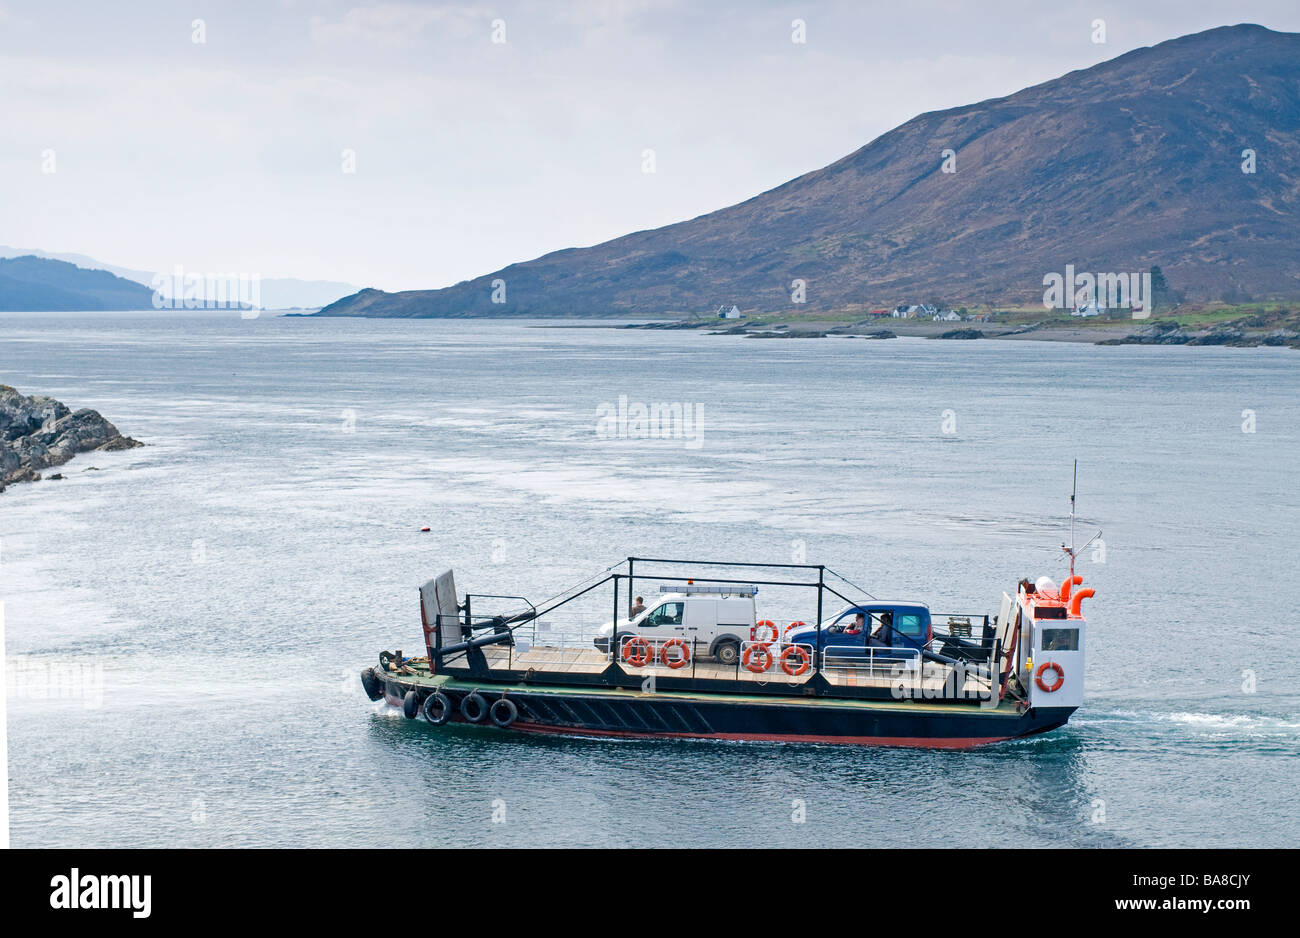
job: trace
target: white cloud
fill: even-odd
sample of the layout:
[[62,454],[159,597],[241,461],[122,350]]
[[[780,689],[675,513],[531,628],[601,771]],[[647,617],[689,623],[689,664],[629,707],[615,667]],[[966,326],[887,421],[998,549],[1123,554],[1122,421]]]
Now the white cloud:
[[[1156,24],[1111,16],[1111,44],[1100,49],[1088,40],[1085,2],[1030,18],[1019,0],[967,9],[943,4],[881,8],[803,0],[795,6],[598,0],[559,5],[532,0],[437,5],[403,2],[274,5],[233,0],[208,15],[208,45],[189,42],[188,17],[161,16],[162,0],[139,0],[147,6],[87,6],[72,30],[56,3],[25,6],[0,33],[0,77],[5,117],[0,132],[0,242],[90,255],[136,268],[256,271],[404,289],[447,284],[567,246],[585,244],[709,212],[836,160],[918,113],[994,97],[1125,51],[1120,35],[1141,46],[1205,25],[1173,5]],[[1269,14],[1264,0],[1236,0],[1223,18],[1255,20],[1280,29],[1300,27],[1300,8]],[[795,15],[808,19],[808,45],[791,45],[789,23]],[[40,173],[40,153],[48,147],[58,152],[58,174]],[[508,22],[508,44],[490,43],[491,19]],[[656,150],[658,173],[640,172],[644,148]],[[357,173],[339,171],[343,149],[356,150]]]
[[382,45],[407,45],[421,42],[426,31],[435,28],[441,33],[463,38],[480,29],[487,37],[486,25],[493,17],[483,8],[460,6],[442,6],[434,7],[412,3],[383,2],[370,6],[350,8],[340,19],[333,20],[318,15],[309,18],[309,35],[312,40],[324,43],[370,43]]

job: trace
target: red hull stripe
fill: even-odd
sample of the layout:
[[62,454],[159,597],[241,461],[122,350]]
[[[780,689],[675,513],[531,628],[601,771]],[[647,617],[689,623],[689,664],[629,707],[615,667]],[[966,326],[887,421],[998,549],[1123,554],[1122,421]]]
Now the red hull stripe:
[[1007,740],[1016,737],[959,737],[951,738],[805,735],[796,734],[734,733],[643,733],[629,731],[549,726],[518,721],[508,728],[521,731],[564,735],[603,736],[630,738],[661,738],[716,739],[737,741],[800,742],[953,749],[964,749]]

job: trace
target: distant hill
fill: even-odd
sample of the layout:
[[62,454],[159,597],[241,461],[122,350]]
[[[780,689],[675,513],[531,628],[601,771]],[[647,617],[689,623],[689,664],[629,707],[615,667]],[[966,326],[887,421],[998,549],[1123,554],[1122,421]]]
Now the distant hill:
[[[293,278],[263,278],[260,282],[261,302],[264,309],[319,308],[356,291],[356,285],[338,281],[305,280]],[[32,249],[23,249],[0,245],[0,258],[14,257],[28,255],[70,262],[82,268],[104,270],[152,288],[155,272],[139,270],[108,264],[83,254],[53,253]],[[172,270],[161,272],[170,277]]]
[[149,288],[101,270],[87,270],[67,262],[29,256],[0,260],[0,310],[19,311],[139,310],[152,308],[152,292]]
[[[389,293],[368,289],[334,303],[319,314],[397,317],[642,314],[712,311],[725,302],[747,311],[791,311],[791,281],[805,280],[808,311],[925,302],[948,304],[1042,302],[1044,275],[1072,264],[1081,272],[1126,272],[1161,267],[1170,287],[1191,299],[1300,297],[1300,35],[1243,25],[1209,30],[1138,50],[1000,99],[918,116],[837,162],[734,206],[663,228],[638,232],[590,248],[563,250],[443,289]],[[955,174],[941,171],[941,151],[955,150]],[[491,302],[495,279],[505,280],[507,303]],[[1242,173],[1243,150],[1255,150],[1256,173]]]

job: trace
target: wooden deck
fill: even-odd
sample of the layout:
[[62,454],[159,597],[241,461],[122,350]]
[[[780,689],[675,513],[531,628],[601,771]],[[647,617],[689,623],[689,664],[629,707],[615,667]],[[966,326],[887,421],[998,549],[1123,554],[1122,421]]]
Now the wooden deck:
[[[487,646],[483,650],[490,668],[496,670],[535,670],[540,672],[598,674],[609,666],[609,656],[595,648],[533,646],[524,651],[506,646]],[[630,676],[643,678],[649,675],[750,682],[757,684],[803,684],[813,671],[797,676],[788,675],[775,663],[767,671],[756,673],[735,665],[725,666],[711,659],[699,657],[684,667],[673,670],[657,660],[641,668],[620,662],[620,669]],[[901,680],[910,691],[941,696],[946,684],[950,682],[951,668],[927,662],[921,672],[904,671],[897,676],[881,668],[874,671],[848,668],[831,668],[822,671],[823,676],[831,685],[847,687],[892,687]],[[987,693],[990,682],[967,673],[962,691],[967,694]]]

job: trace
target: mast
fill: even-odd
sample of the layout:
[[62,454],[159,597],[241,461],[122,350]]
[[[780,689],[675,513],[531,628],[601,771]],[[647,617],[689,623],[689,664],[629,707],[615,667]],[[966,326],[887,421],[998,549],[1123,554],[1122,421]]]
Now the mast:
[[1069,574],[1072,579],[1075,574],[1075,560],[1076,556],[1075,543],[1076,500],[1077,490],[1077,459],[1074,459],[1072,490],[1070,498],[1070,525],[1069,546],[1062,545],[1063,549],[1069,558]]

